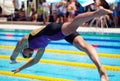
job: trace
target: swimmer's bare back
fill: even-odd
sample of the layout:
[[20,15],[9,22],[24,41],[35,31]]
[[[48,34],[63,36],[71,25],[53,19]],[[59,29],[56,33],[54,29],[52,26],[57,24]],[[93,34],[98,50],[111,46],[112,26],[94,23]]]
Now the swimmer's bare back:
[[33,35],[35,35],[46,27],[47,26],[42,26],[42,27],[35,29],[31,32],[31,35],[35,36]]

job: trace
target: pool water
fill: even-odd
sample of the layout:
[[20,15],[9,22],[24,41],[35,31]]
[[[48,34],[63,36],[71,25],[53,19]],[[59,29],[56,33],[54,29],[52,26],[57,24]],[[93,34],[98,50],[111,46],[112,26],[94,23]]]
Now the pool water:
[[[71,64],[74,63],[72,64],[79,63],[84,63],[85,65],[89,64],[93,64],[94,65],[93,63],[87,55],[77,54],[72,54],[80,51],[74,47],[70,44],[68,43],[64,40],[59,40],[61,41],[52,41],[46,48],[48,51],[46,51],[43,56],[40,63],[39,63],[20,72],[20,73],[27,74],[31,74],[33,77],[34,75],[48,77],[53,78],[52,80],[54,81],[56,80],[55,78],[59,78],[61,80],[66,79],[64,80],[81,81],[100,81],[99,76],[97,69],[91,68],[92,67],[76,66]],[[12,53],[15,46],[18,40],[31,31],[23,30],[4,30],[0,29],[0,64],[0,71],[4,71],[11,72],[11,70],[13,70],[19,67],[28,61],[24,60],[17,60],[20,62],[16,64],[9,64],[10,61],[9,58],[4,58],[7,57],[9,57]],[[102,53],[106,55],[116,55],[116,57],[120,55],[120,34],[109,34],[87,33],[80,33],[81,36],[89,43],[93,45],[96,49],[98,53]],[[111,68],[109,71],[107,68],[107,73],[110,80],[111,81],[120,81],[119,77],[120,75],[120,58],[104,57],[103,58],[101,55],[100,60],[103,65],[111,67]],[[15,77],[17,76],[9,76],[1,74],[0,76],[0,80],[3,81],[7,80],[10,81],[38,81],[38,79]],[[68,62],[72,65],[67,65],[63,63],[67,63]],[[59,64],[56,63],[56,64],[54,62],[60,62]],[[57,50],[60,52],[53,52]],[[113,67],[115,67],[115,70],[113,70]],[[72,53],[68,52],[71,51],[74,53]],[[44,60],[48,62],[46,62],[42,61]],[[21,58],[21,55],[18,56]],[[53,63],[50,61],[55,61],[53,62]],[[48,50],[53,50],[51,51]],[[80,53],[82,52],[81,50]],[[34,57],[35,53],[33,56]],[[65,52],[66,50],[67,52]],[[4,57],[2,56],[6,56]]]

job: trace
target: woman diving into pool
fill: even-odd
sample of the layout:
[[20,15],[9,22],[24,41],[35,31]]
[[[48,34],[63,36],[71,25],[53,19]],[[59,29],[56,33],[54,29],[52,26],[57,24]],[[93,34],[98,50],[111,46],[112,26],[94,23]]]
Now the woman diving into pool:
[[46,26],[47,27],[42,27],[38,29],[33,30],[31,33],[25,36],[20,40],[18,42],[15,49],[14,50],[10,58],[11,62],[11,64],[17,63],[16,59],[19,53],[22,53],[23,57],[26,58],[30,58],[32,56],[34,49],[38,49],[35,57],[28,62],[22,66],[12,71],[15,73],[16,73],[35,64],[38,63],[42,56],[44,52],[46,47],[49,43],[49,42],[53,40],[58,41],[56,40],[64,39],[75,46],[77,48],[86,52],[91,59],[95,64],[100,74],[100,77],[101,81],[108,81],[108,78],[106,73],[105,70],[101,64],[99,60],[99,58],[96,51],[91,45],[84,41],[84,40],[76,31],[77,28],[83,23],[90,20],[95,17],[98,17],[104,15],[113,13],[112,12],[112,11],[105,9],[101,7],[99,10],[92,12],[85,12],[87,13],[80,14],[73,19],[72,21],[63,23],[51,23]]

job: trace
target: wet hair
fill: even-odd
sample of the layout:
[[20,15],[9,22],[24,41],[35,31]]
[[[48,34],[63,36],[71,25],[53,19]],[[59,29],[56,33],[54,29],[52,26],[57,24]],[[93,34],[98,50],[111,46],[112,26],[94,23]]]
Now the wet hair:
[[[34,50],[30,48],[24,48],[26,49],[22,50],[22,55],[24,58],[28,58],[32,57],[33,53]],[[24,53],[25,50],[30,50],[31,52],[30,51],[29,56],[26,56]]]

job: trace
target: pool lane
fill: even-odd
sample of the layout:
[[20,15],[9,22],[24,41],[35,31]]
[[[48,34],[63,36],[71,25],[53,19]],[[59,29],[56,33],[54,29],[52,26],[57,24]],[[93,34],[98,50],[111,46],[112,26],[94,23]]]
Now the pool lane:
[[[98,41],[94,42],[90,41],[86,41],[91,44],[96,48],[98,52],[105,53],[111,53],[115,54],[113,53],[120,54],[120,49],[119,51],[120,47],[120,46],[117,45],[120,45],[120,42],[106,42],[108,43]],[[47,48],[51,48],[52,46],[52,49],[56,49],[56,47],[55,47],[56,45],[59,49],[63,49],[64,50],[63,46],[64,47],[68,49],[66,50],[69,50],[80,51],[75,48],[75,47],[68,43],[64,40],[61,40],[56,42],[54,41],[50,42],[50,43],[47,47]],[[11,37],[5,38],[4,37],[2,38],[1,36],[0,41],[1,42],[0,45],[6,45],[6,42],[11,42],[7,45],[16,45],[16,44],[18,40],[19,39],[21,38],[15,38]]]
[[[76,81],[99,81],[99,75],[97,69],[84,68],[80,67],[67,66],[63,65],[48,64],[44,63],[39,63],[22,71],[19,73],[29,74],[41,76],[46,76],[58,78],[62,78]],[[0,59],[0,63],[1,62],[3,63],[1,64],[0,65],[2,68],[0,68],[3,71],[9,71],[9,72],[14,69],[25,63],[24,61],[21,61],[17,64],[12,64],[14,65],[9,64],[9,60]],[[108,75],[110,79],[110,81],[119,81],[120,72],[107,71]]]
[[[52,52],[48,52],[46,51],[43,56],[42,59],[49,59],[53,60],[51,59],[63,61],[77,62],[88,63],[92,64],[93,63],[87,55],[82,55],[68,54],[67,53],[65,54],[58,53]],[[100,57],[101,63],[105,65],[118,66],[120,66],[120,62],[119,64],[120,61],[120,58],[112,58],[104,57]],[[0,55],[4,55],[9,56],[12,54],[12,50],[4,49],[0,49],[1,53],[0,51]],[[35,52],[33,56],[34,57],[36,52]],[[22,57],[21,53],[19,56]]]
[[[120,47],[120,38],[119,34],[109,34],[111,35],[107,34],[101,34],[103,35],[99,34],[81,34],[86,41],[94,46],[98,52],[105,53],[111,53],[120,54],[120,49],[119,51]],[[0,37],[0,42],[11,42],[11,43],[15,42],[15,43],[26,34],[30,32],[31,31],[21,31],[17,30],[11,31],[5,30],[1,30]],[[59,40],[61,41],[54,41],[50,42],[50,45],[49,43],[48,48],[51,48],[52,45],[53,49],[55,49],[57,48],[53,45],[55,45],[61,49],[64,49],[60,47],[62,46],[60,45],[62,45],[69,50],[69,49],[72,50],[72,49],[76,51],[79,51],[75,49],[77,48],[72,47],[72,45],[68,43],[64,40]]]

